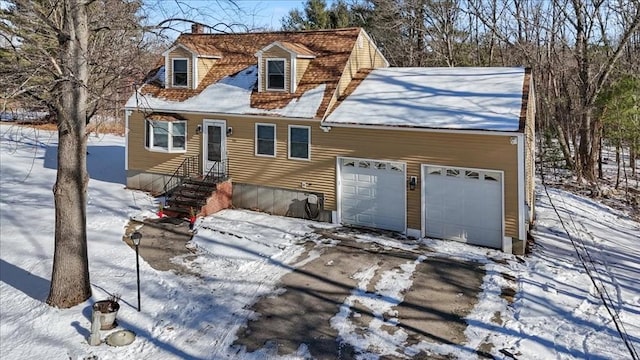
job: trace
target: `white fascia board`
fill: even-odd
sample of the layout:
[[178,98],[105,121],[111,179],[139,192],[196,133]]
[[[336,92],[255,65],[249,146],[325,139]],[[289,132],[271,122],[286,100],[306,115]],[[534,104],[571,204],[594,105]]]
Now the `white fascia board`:
[[446,129],[428,128],[420,127],[398,126],[370,125],[350,124],[326,122],[323,119],[321,126],[340,128],[341,127],[345,128],[366,129],[380,130],[399,131],[413,131],[422,132],[445,133],[458,134],[460,133],[476,135],[512,136],[524,135],[518,131],[511,132],[505,131],[475,130],[455,129]]
[[287,52],[291,55],[293,56],[297,55],[296,53],[283,46],[279,41],[275,41],[257,52],[255,56],[262,56],[263,53],[267,51],[276,46]]
[[192,89],[196,89],[198,86],[198,57],[194,54],[192,57],[191,61],[192,69]]
[[197,55],[198,58],[207,59],[222,59],[222,56],[210,55]]
[[290,74],[291,72],[290,79],[290,93],[295,93],[296,91],[297,86],[296,81],[296,57],[293,53],[290,57]]
[[181,48],[185,50],[191,54],[195,56],[196,55],[198,55],[192,51],[188,48],[181,44],[176,44],[161,54],[166,58],[167,56],[168,58],[169,53],[179,48]]
[[526,241],[526,207],[525,186],[526,188],[525,179],[525,138],[524,134],[517,134],[517,155],[518,199],[518,236],[521,241]]
[[[164,81],[164,88],[168,88],[169,80],[169,66],[168,68],[169,61],[169,57],[167,56],[164,57],[165,62]],[[171,70],[173,73],[173,68]]]
[[267,51],[276,46],[287,52],[293,57],[309,59],[313,59],[317,57],[313,55],[309,55],[299,54],[294,51],[291,50],[284,46],[281,42],[277,41],[275,41],[255,53],[255,56],[262,56],[263,53]]
[[[217,117],[222,119],[229,118],[253,118],[258,119],[261,121],[287,121],[308,122],[312,122],[321,125],[320,118],[312,118],[290,117],[255,114],[239,114],[217,113],[194,111],[176,110],[162,109],[161,112],[166,113],[201,115],[207,117]],[[151,113],[156,111],[154,109],[142,107],[125,107],[124,110],[139,111],[141,112],[146,111]]]
[[262,80],[264,73],[263,60],[262,53],[259,52],[259,54],[257,54],[258,62],[257,66],[258,76],[258,93],[263,92],[263,87]]

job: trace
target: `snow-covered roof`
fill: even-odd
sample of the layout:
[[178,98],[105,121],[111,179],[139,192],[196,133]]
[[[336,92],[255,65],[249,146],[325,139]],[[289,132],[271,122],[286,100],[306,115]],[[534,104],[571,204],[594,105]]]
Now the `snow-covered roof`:
[[198,94],[183,101],[169,100],[138,92],[127,101],[125,108],[140,108],[155,111],[178,112],[182,111],[191,112],[223,113],[232,114],[251,114],[280,116],[296,118],[314,118],[323,100],[325,89],[325,83],[304,93],[301,97],[293,99],[283,108],[267,110],[251,106],[251,96],[257,80],[258,73],[256,65],[252,65],[234,75],[226,77],[217,82],[210,85]]
[[373,70],[337,107],[324,122],[328,124],[347,124],[452,129],[506,131],[518,131],[520,122],[525,74],[525,68],[491,67],[465,67],[461,68],[386,68]]
[[[206,71],[200,69],[193,82],[197,87],[175,87],[170,84],[163,84],[161,79],[146,82],[133,96],[127,105],[129,109],[145,108],[146,104],[159,104],[164,108],[156,110],[170,111],[165,106],[170,103],[183,103],[190,99],[187,104],[178,105],[170,110],[175,111],[193,108],[193,104],[202,100],[203,91],[218,92],[217,103],[230,102],[230,104],[221,104],[211,111],[230,111],[234,114],[250,115],[257,114],[272,114],[278,116],[312,118],[319,119],[324,117],[332,101],[343,72],[360,37],[370,39],[361,28],[346,28],[344,29],[247,33],[181,34],[172,48],[179,47],[186,49],[194,56],[218,59]],[[243,92],[242,107],[237,106],[239,100],[231,98],[237,93],[225,94],[222,90],[221,81],[232,78],[238,73],[257,63],[256,52],[276,43],[297,58],[309,59],[309,63],[300,78],[296,78],[296,86],[292,87],[293,91],[259,91],[255,88],[250,95],[250,105],[246,105]],[[311,97],[315,101],[320,90],[324,90],[319,105],[314,107],[316,111],[311,117],[307,112],[310,108],[307,102]],[[164,56],[162,63],[166,63],[171,49]],[[382,53],[376,52],[376,56],[383,60]],[[203,108],[197,108],[198,112],[210,111]],[[191,99],[199,95],[199,99]]]

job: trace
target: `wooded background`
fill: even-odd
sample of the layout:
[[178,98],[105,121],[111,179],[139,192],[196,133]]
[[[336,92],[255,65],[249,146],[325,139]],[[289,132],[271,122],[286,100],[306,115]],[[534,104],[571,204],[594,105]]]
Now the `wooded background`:
[[[532,68],[536,95],[538,146],[540,169],[549,162],[554,171],[562,170],[560,181],[587,185],[595,196],[601,196],[603,148],[615,148],[618,167],[615,189],[620,185],[620,162],[627,161],[624,171],[625,202],[637,209],[639,195],[636,159],[640,144],[640,0],[336,0],[329,5],[323,0],[307,0],[302,8],[292,11],[282,19],[282,30],[299,30],[361,26],[367,31],[393,66],[523,66]],[[88,177],[86,167],[87,124],[99,116],[124,118],[121,108],[126,100],[142,82],[147,72],[160,64],[159,55],[170,45],[171,37],[165,32],[177,23],[190,23],[213,6],[227,5],[241,13],[240,3],[232,0],[218,0],[207,3],[178,0],[5,0],[0,2],[0,110],[3,116],[10,111],[43,111],[58,129],[58,167],[56,183],[53,189],[56,215],[55,247],[49,305],[69,308],[91,297],[87,258],[86,213]],[[240,22],[211,21],[209,31],[247,31],[280,29],[252,29]],[[151,8],[165,18],[153,25],[148,17]],[[177,13],[170,14],[161,10],[169,2]],[[634,184],[630,183],[626,171],[629,165]]]

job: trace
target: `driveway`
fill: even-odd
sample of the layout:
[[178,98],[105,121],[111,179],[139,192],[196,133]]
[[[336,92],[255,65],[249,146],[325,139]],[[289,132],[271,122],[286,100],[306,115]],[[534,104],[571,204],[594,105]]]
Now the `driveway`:
[[[440,257],[411,240],[400,238],[393,239],[391,234],[346,228],[317,229],[303,238],[304,251],[297,260],[290,263],[291,271],[280,278],[277,289],[248,307],[254,314],[237,333],[233,345],[238,351],[255,352],[283,355],[295,355],[320,359],[354,359],[359,354],[386,354],[383,358],[448,358],[447,355],[434,355],[424,343],[463,346],[466,342],[464,317],[473,309],[485,274],[483,266],[477,263]],[[198,275],[187,267],[170,260],[177,256],[183,258],[190,253],[185,246],[189,239],[185,223],[165,221],[159,224],[146,223],[140,230],[145,238],[153,239],[140,248],[140,254],[151,266],[159,270],[171,270],[186,276]],[[362,241],[363,237],[384,238],[384,242]],[[471,353],[487,355],[474,349],[466,349]],[[133,224],[127,232],[133,232]]]

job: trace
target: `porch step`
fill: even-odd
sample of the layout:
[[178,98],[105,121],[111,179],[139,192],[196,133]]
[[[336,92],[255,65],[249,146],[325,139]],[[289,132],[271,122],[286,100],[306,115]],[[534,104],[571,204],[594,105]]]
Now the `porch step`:
[[190,178],[184,180],[181,185],[174,189],[168,197],[164,211],[167,216],[178,217],[190,217],[192,209],[197,213],[198,213],[203,205],[205,205],[207,200],[216,189],[216,183],[200,178]]

